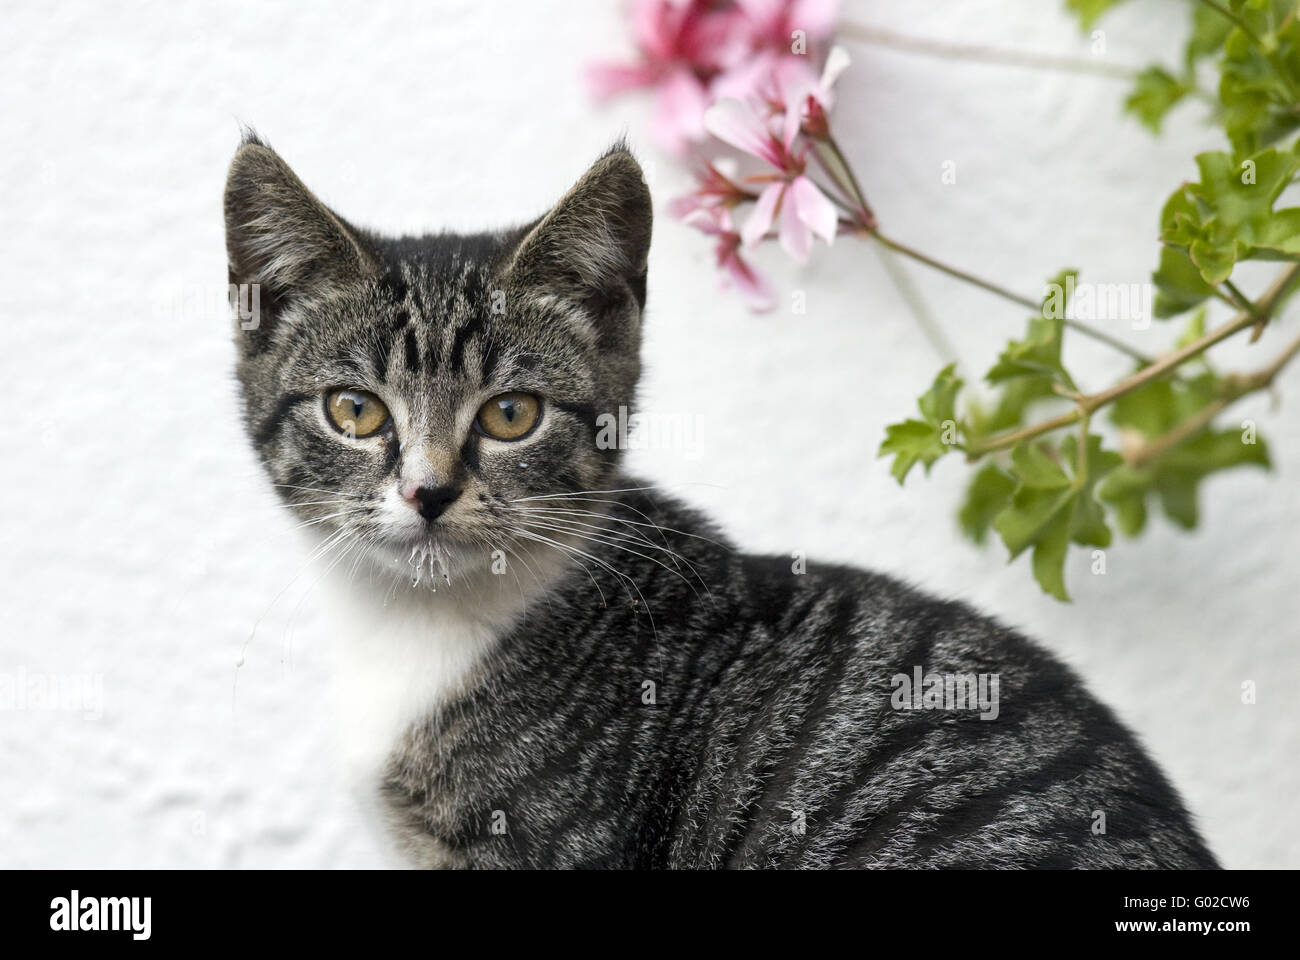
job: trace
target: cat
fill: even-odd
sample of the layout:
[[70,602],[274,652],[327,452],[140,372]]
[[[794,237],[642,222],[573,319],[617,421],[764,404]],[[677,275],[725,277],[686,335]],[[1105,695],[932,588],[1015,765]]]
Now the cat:
[[845,567],[742,554],[701,514],[621,473],[619,445],[601,442],[600,417],[635,403],[652,218],[651,198],[637,161],[622,141],[603,154],[548,213],[517,229],[390,239],[347,222],[319,201],[272,149],[250,132],[233,157],[224,196],[230,290],[256,290],[257,310],[236,315],[237,369],[248,435],[281,501],[317,538],[314,554],[331,574],[326,594],[346,601],[355,616],[339,671],[351,707],[345,723],[395,843],[414,865],[461,868],[1216,868],[1175,791],[1124,726],[1064,666],[1029,640],[959,603],[934,599],[888,577]]

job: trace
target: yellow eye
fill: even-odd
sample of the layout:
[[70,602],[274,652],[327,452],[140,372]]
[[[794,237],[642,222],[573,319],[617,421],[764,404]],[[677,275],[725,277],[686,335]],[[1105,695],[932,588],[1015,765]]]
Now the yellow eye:
[[487,401],[478,411],[476,423],[480,431],[493,438],[503,440],[517,440],[528,434],[537,423],[540,415],[540,402],[537,397],[526,393],[512,392],[499,395]]
[[328,393],[325,398],[326,413],[332,424],[344,434],[356,438],[367,437],[377,433],[387,425],[390,418],[389,411],[379,399],[369,392],[353,389],[340,389]]

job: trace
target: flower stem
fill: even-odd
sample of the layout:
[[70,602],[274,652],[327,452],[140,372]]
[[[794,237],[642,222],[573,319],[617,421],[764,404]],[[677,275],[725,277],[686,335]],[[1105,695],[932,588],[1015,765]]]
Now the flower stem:
[[958,360],[958,355],[951,342],[931,312],[916,286],[888,248],[877,246],[876,251],[886,271],[898,292],[909,308],[922,332],[945,365]]
[[[942,262],[885,236],[878,230],[867,231],[883,244],[891,249],[964,282],[975,286],[1038,313],[1043,309],[1041,303],[1016,293],[1004,287]],[[1104,343],[1142,363],[1150,363],[1152,359],[1120,340],[1082,321],[1065,318],[1065,325],[1088,337]]]
[[857,202],[863,225],[866,229],[871,230],[876,227],[876,220],[853,170],[835,139],[828,134],[826,141],[827,146],[847,177],[852,190],[851,196]]
[[963,282],[973,285],[1033,311],[1041,311],[1041,304],[1027,297],[1018,294],[993,282],[984,279],[931,257],[917,250],[883,235],[879,229],[867,231],[885,246],[895,251]]
[[1137,69],[1085,58],[1044,55],[1030,52],[953,43],[903,35],[879,28],[844,21],[838,29],[841,34],[857,41],[947,59],[963,60],[1019,67],[1055,70],[1074,73],[1086,73],[1130,80],[1139,75]]

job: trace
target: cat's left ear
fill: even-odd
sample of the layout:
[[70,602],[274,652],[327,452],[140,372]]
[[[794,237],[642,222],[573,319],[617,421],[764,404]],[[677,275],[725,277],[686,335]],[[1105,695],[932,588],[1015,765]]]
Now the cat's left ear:
[[632,312],[634,324],[646,300],[646,268],[652,228],[652,201],[640,166],[625,145],[620,142],[599,159],[550,212],[526,233],[506,268],[513,283],[548,296],[561,298],[586,312],[597,329]]
[[262,310],[298,300],[322,297],[346,285],[379,274],[378,261],[367,250],[361,237],[312,193],[276,153],[250,133],[238,150],[229,169],[224,197],[229,277],[231,285],[258,285]]

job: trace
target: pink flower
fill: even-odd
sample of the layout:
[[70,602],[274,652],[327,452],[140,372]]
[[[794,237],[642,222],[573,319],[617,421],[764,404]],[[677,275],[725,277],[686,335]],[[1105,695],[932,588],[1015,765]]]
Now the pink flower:
[[765,120],[758,115],[752,106],[737,100],[723,100],[709,109],[705,118],[706,128],[721,140],[768,163],[777,172],[748,178],[753,181],[768,181],[740,232],[746,247],[758,243],[779,218],[778,236],[782,248],[797,261],[806,262],[810,256],[813,236],[820,236],[829,244],[834,243],[839,217],[834,205],[805,173],[807,146],[796,152],[793,146],[800,127],[800,112],[792,109]]
[[742,243],[740,235],[735,231],[729,209],[723,206],[699,207],[686,218],[686,222],[708,235],[718,238],[715,253],[718,267],[723,271],[723,284],[735,286],[753,311],[760,312],[771,310],[775,304],[775,297],[767,280],[742,258],[740,250]]
[[630,20],[640,60],[632,64],[594,64],[588,68],[588,82],[594,94],[601,99],[636,89],[651,88],[656,94],[651,133],[663,147],[678,156],[705,137],[703,114],[710,105],[725,97],[749,99],[774,75],[784,75],[811,89],[817,82],[811,63],[832,32],[838,5],[837,0],[632,0]]
[[798,105],[803,133],[815,139],[827,139],[829,135],[829,123],[827,114],[833,105],[833,85],[850,63],[849,55],[842,47],[836,46],[830,51],[821,76],[815,83],[802,87],[791,85],[784,90],[787,106]]
[[713,164],[706,162],[701,170],[696,173],[697,187],[691,193],[675,198],[669,202],[668,208],[670,215],[684,220],[692,213],[704,207],[722,206],[729,208],[754,198],[753,194],[738,185]]
[[791,53],[796,31],[801,31],[808,44],[814,44],[829,37],[833,30],[838,9],[838,0],[736,0],[750,27],[752,40],[755,46]]
[[594,64],[588,70],[588,83],[597,97],[604,98],[633,89],[652,87],[658,92],[652,123],[652,132],[658,142],[673,153],[682,154],[689,143],[704,139],[702,114],[712,100],[707,88],[711,80],[743,53],[745,38],[738,28],[742,26],[737,9],[703,0],[689,0],[681,4],[670,0],[634,0],[631,9],[633,32],[641,62],[632,65]]

